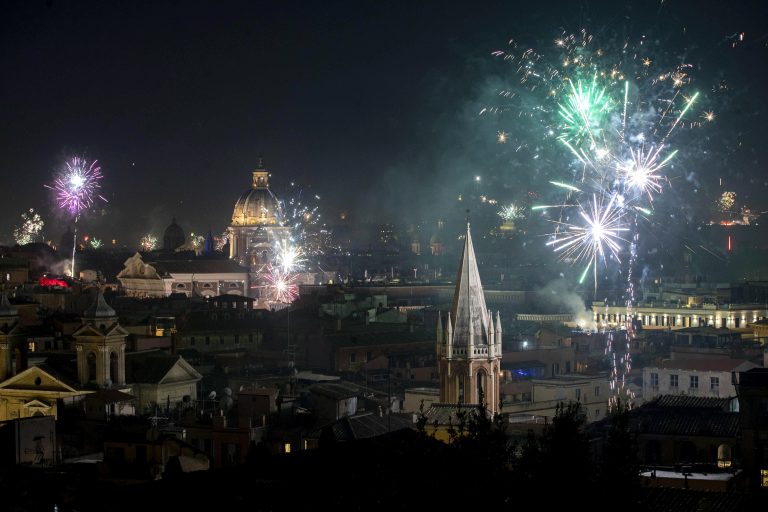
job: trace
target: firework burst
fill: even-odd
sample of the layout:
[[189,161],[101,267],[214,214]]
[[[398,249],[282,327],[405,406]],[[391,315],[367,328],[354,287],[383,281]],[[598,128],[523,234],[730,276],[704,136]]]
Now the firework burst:
[[292,303],[298,296],[297,275],[289,272],[284,272],[280,267],[269,265],[265,273],[265,278],[268,284],[270,291],[272,300],[276,302],[285,303]]
[[97,199],[108,201],[98,192],[101,187],[100,182],[102,178],[101,168],[96,160],[91,161],[79,156],[74,156],[65,162],[63,167],[56,176],[52,185],[43,185],[47,188],[51,189],[54,193],[57,205],[60,209],[74,218],[74,224],[73,245],[71,263],[71,274],[75,278],[75,259],[77,244],[77,224],[80,216],[95,203]]
[[663,144],[657,150],[652,147],[645,153],[642,148],[636,149],[629,147],[630,156],[627,160],[616,162],[616,168],[625,186],[627,191],[647,196],[649,201],[653,202],[653,194],[661,192],[663,177],[660,172],[678,152],[674,151],[668,156],[659,162],[659,155],[663,148]]
[[522,218],[525,216],[525,209],[511,202],[510,204],[502,206],[500,210],[498,211],[498,215],[505,221],[510,221]]
[[291,228],[290,240],[294,246],[300,247],[303,254],[309,257],[325,254],[328,250],[333,248],[331,232],[323,221],[319,205],[320,196],[316,194],[306,194],[302,188],[293,181],[285,198],[279,200],[280,217],[284,225]]
[[139,243],[141,250],[147,252],[152,251],[156,249],[158,244],[158,239],[151,234],[146,234],[141,238]]
[[101,168],[97,160],[89,161],[79,156],[75,156],[68,160],[52,184],[45,186],[54,191],[58,207],[62,210],[67,212],[75,218],[93,205],[96,199],[100,199],[106,202],[105,198],[98,193],[101,187],[100,182],[102,178]]
[[565,226],[564,232],[555,233],[555,238],[547,244],[554,247],[555,252],[561,253],[561,259],[577,262],[587,261],[587,265],[579,281],[583,281],[588,270],[597,266],[598,260],[607,265],[608,256],[612,256],[616,261],[620,263],[620,243],[626,241],[621,234],[629,230],[623,223],[623,209],[619,207],[616,195],[611,196],[606,205],[603,196],[594,195],[586,209],[580,204],[578,212],[584,223],[578,224],[559,223]]
[[298,271],[306,262],[302,248],[300,246],[292,244],[289,240],[284,239],[275,244],[275,254],[276,266],[285,274]]
[[[558,226],[548,242],[560,259],[574,265],[587,263],[578,281],[583,282],[589,271],[593,271],[596,294],[598,269],[612,263],[620,268],[627,254],[627,324],[623,355],[616,355],[623,347],[610,332],[607,353],[613,369],[611,383],[617,398],[622,393],[631,401],[632,397],[624,383],[631,368],[630,344],[634,302],[633,267],[637,261],[638,221],[651,214],[649,206],[670,180],[665,174],[678,151],[670,146],[677,130],[696,127],[715,119],[712,111],[696,114],[691,111],[699,96],[698,92],[687,93],[684,89],[692,83],[692,65],[676,59],[670,67],[664,67],[667,54],[650,54],[645,35],[636,43],[624,38],[617,43],[598,46],[596,39],[586,29],[574,34],[561,33],[554,41],[554,57],[550,58],[513,40],[506,49],[494,51],[492,55],[512,67],[514,82],[497,93],[500,103],[482,109],[481,115],[513,113],[516,124],[522,119],[530,120],[533,125],[507,135],[516,151],[535,147],[532,156],[539,174],[546,176],[553,197],[544,200],[549,204],[531,208]],[[539,158],[543,150],[538,143],[551,140],[553,152],[544,164]]]
[[41,241],[42,237],[42,230],[44,226],[44,222],[41,216],[31,207],[29,210],[21,214],[21,223],[15,227],[13,233],[16,243],[20,245]]

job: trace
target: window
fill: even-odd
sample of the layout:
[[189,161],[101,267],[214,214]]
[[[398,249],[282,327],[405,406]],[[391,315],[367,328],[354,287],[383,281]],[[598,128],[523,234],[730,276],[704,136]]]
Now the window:
[[710,389],[713,391],[718,391],[719,389],[719,377],[711,377],[710,380]]
[[366,355],[366,361],[371,361],[373,359],[372,352],[370,351],[368,351]]
[[219,342],[220,344],[224,344],[224,336],[221,336],[220,334],[219,338]]
[[581,391],[580,389],[576,389],[575,391],[575,395],[576,401],[580,401],[581,397]]
[[678,376],[677,374],[674,374],[670,375],[670,388],[678,388]]
[[599,409],[595,409],[595,418],[598,419],[600,418],[600,409],[598,408]]
[[600,396],[600,388],[599,386],[595,386],[594,391],[594,396],[596,397]]
[[761,476],[761,487],[766,488],[768,488],[768,469],[762,469],[760,470]]
[[650,376],[650,384],[652,388],[657,389],[658,389],[659,383],[658,377],[658,373],[651,373]]
[[176,286],[177,289],[182,289],[186,288],[185,284],[183,283],[177,283]]
[[351,354],[350,352],[350,363],[355,363],[356,361],[356,352],[352,352]]
[[697,375],[694,375],[690,376],[690,388],[694,389],[698,389],[699,383],[699,379]]

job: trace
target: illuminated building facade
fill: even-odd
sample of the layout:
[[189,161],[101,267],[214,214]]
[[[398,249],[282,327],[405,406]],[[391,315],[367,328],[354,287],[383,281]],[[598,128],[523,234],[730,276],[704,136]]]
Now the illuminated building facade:
[[[768,308],[763,304],[705,304],[682,306],[668,304],[641,304],[634,308],[634,316],[636,320],[640,321],[644,329],[680,329],[690,327],[702,327],[709,326],[718,328],[745,329],[748,325],[768,316]],[[603,302],[594,302],[592,307],[595,322],[601,327],[614,328],[625,324],[627,317],[627,305],[607,305]]]
[[502,356],[502,333],[499,313],[495,317],[487,310],[468,224],[451,310],[445,320],[438,318],[437,333],[437,351],[440,386],[440,402],[447,404],[478,404],[482,398],[491,413],[499,412],[500,365]]
[[275,244],[288,236],[290,228],[284,225],[279,201],[269,188],[269,173],[260,161],[257,169],[252,172],[252,186],[238,198],[233,211],[231,224],[229,228],[230,259],[245,267],[249,268],[251,277],[251,292],[247,295],[258,298],[265,294],[262,273],[273,259]]

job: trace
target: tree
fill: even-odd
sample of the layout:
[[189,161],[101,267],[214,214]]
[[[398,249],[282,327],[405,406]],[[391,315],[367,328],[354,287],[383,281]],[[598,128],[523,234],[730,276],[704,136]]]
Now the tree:
[[630,429],[630,411],[628,405],[620,400],[617,407],[610,417],[610,424],[605,437],[602,453],[600,459],[599,478],[603,488],[608,490],[609,496],[618,496],[624,503],[635,504],[640,484],[640,462],[637,455],[637,447],[636,438]]

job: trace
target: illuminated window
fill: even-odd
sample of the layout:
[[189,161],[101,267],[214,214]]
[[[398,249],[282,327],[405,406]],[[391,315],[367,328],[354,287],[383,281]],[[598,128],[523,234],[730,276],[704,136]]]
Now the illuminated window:
[[731,449],[730,445],[723,444],[718,446],[717,453],[717,464],[719,468],[730,468],[732,464],[732,458]]
[[28,352],[35,352],[35,342],[33,341],[28,341]]
[[768,487],[768,470],[766,469],[761,469],[761,487]]
[[284,446],[284,453],[290,453],[291,451],[291,444],[289,443],[285,443]]

